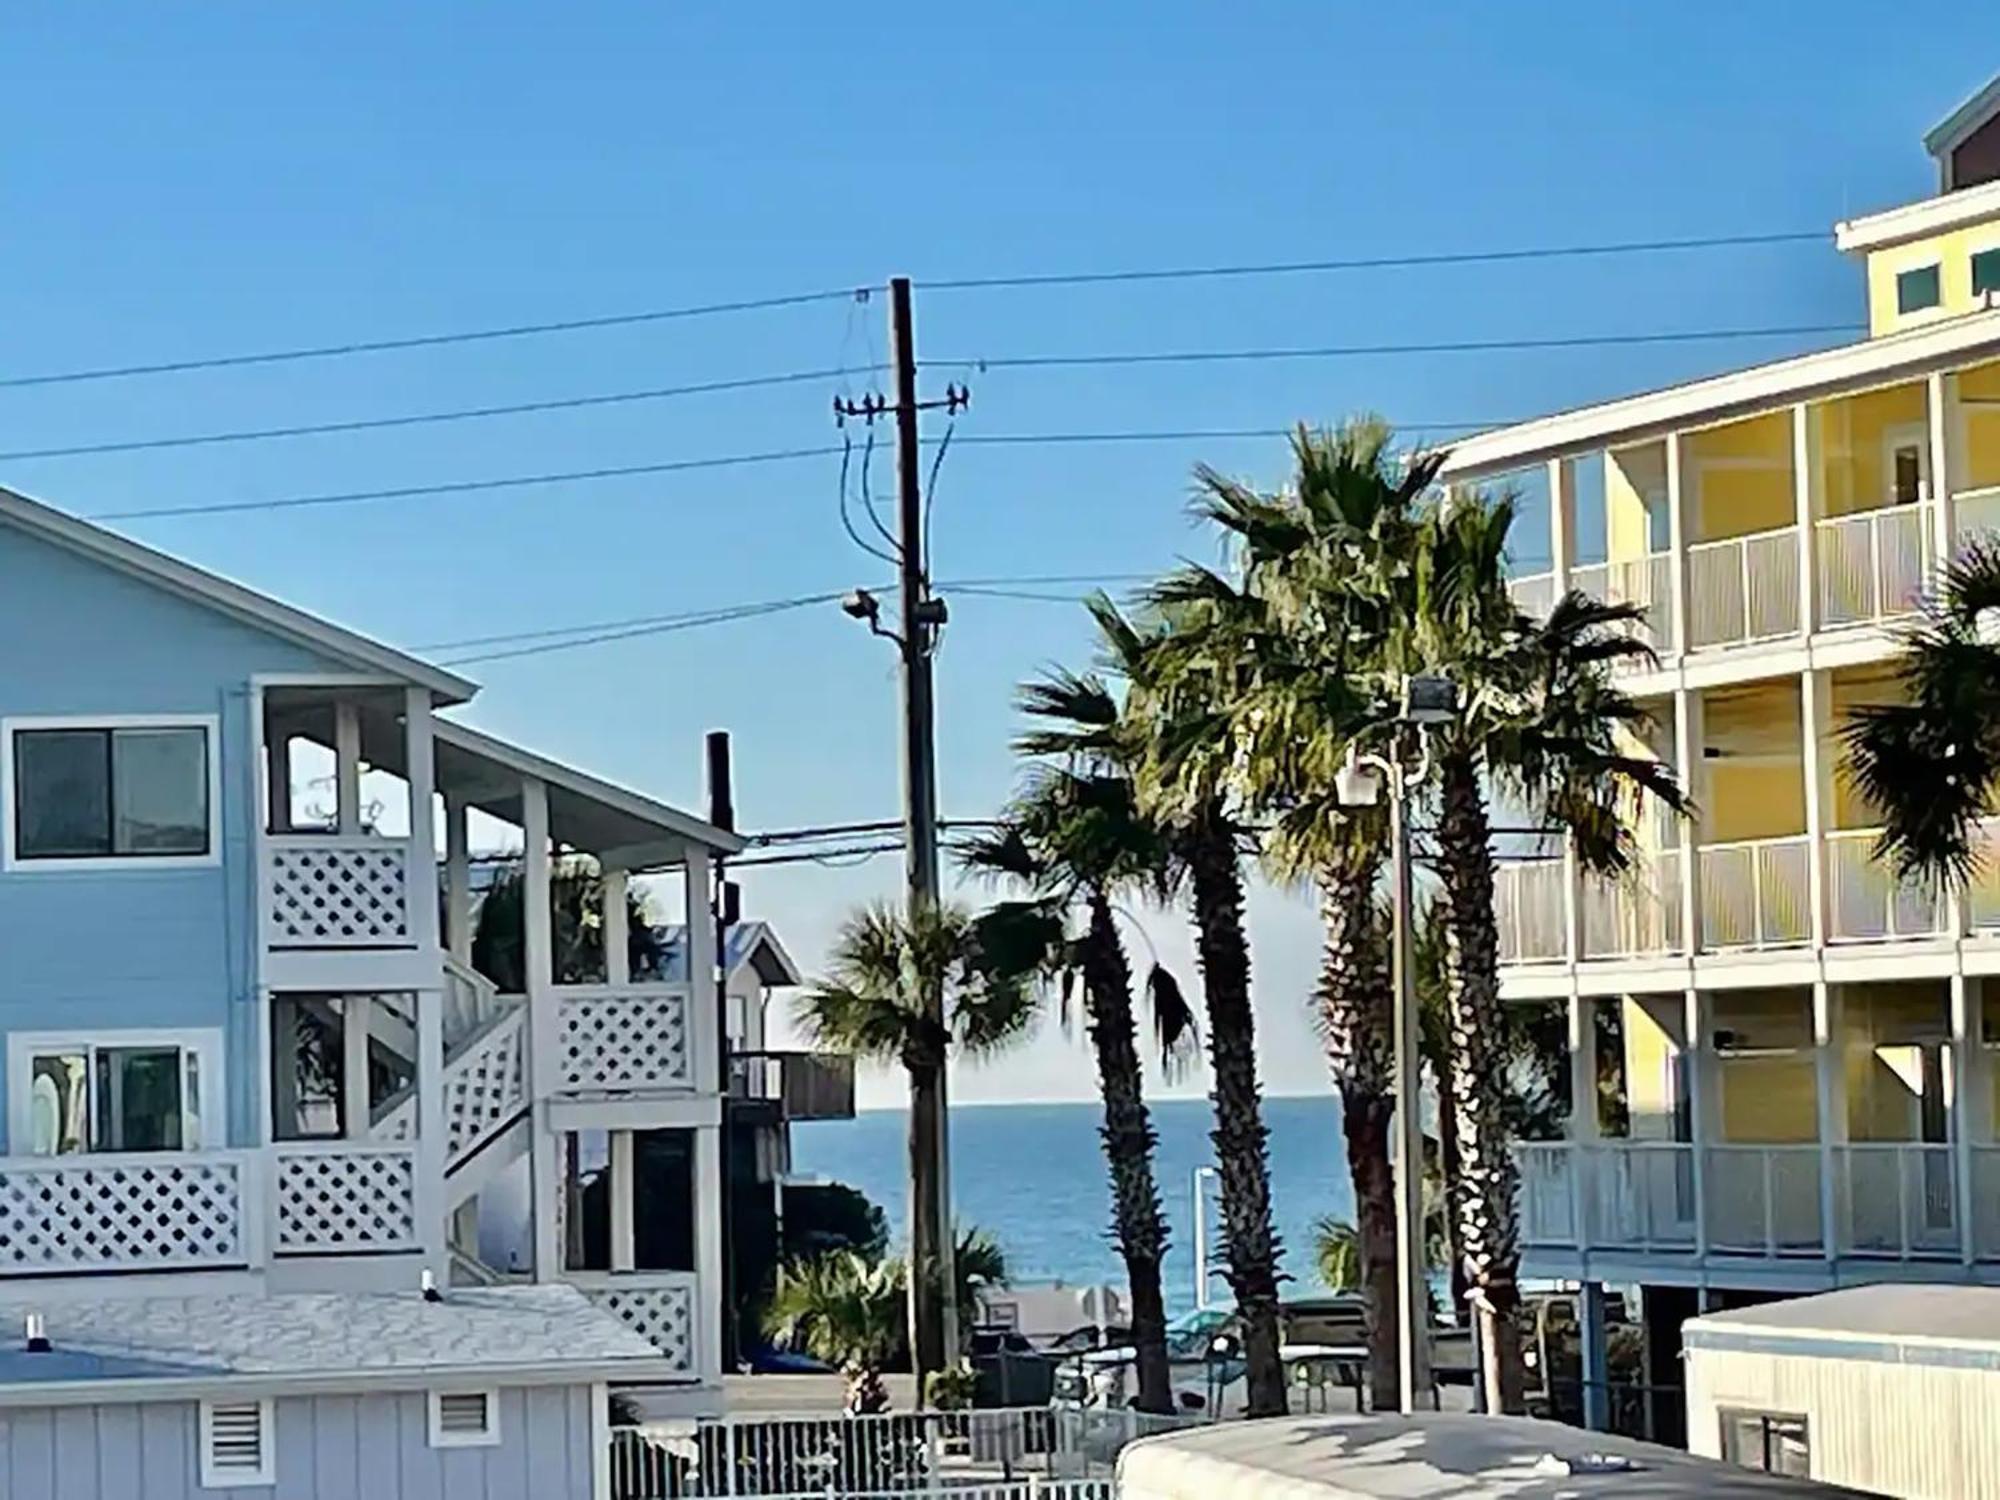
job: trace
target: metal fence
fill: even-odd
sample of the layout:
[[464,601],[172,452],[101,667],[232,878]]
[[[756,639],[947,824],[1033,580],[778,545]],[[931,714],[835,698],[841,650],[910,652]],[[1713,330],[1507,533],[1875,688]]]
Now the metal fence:
[[777,1500],[902,1496],[913,1492],[942,1493],[964,1500],[1108,1500],[1117,1454],[1134,1439],[1187,1425],[1182,1419],[1153,1417],[1130,1411],[1041,1407],[971,1411],[742,1416],[692,1423],[683,1431],[631,1427],[613,1431],[611,1449],[613,1500],[714,1500],[718,1497],[754,1496]]

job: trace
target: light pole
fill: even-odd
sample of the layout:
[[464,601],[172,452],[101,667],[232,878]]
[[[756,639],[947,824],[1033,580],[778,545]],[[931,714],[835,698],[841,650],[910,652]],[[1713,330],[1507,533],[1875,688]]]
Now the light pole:
[[1393,903],[1392,954],[1397,1245],[1399,1412],[1415,1413],[1420,1355],[1427,1354],[1428,1296],[1423,1236],[1421,1091],[1419,1017],[1411,952],[1414,908],[1408,808],[1409,796],[1429,776],[1428,726],[1450,722],[1457,717],[1456,690],[1450,680],[1436,675],[1405,678],[1399,724],[1416,727],[1421,757],[1418,765],[1407,772],[1398,760],[1350,749],[1348,762],[1336,776],[1336,795],[1343,806],[1377,806],[1385,782],[1390,796]]

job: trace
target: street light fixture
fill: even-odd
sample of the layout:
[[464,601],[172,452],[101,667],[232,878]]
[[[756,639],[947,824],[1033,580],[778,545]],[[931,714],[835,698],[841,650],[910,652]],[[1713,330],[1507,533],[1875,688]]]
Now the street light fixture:
[[1399,1300],[1399,1410],[1406,1415],[1416,1411],[1418,1361],[1428,1335],[1428,1292],[1423,1241],[1421,1084],[1418,1018],[1411,951],[1414,901],[1408,799],[1429,775],[1429,728],[1455,721],[1459,711],[1455,684],[1443,676],[1425,675],[1404,678],[1398,725],[1417,729],[1420,763],[1406,771],[1399,759],[1350,750],[1347,761],[1336,775],[1336,795],[1343,806],[1368,807],[1379,805],[1385,783],[1390,796],[1393,876],[1394,1098],[1396,1129],[1397,1260]]

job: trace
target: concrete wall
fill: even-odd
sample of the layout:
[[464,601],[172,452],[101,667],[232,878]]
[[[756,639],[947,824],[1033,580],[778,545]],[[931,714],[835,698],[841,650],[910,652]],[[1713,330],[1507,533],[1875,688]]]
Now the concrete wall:
[[591,1500],[594,1460],[590,1386],[505,1389],[500,1394],[500,1443],[490,1447],[439,1449],[429,1447],[427,1397],[422,1393],[282,1398],[275,1403],[276,1485],[252,1488],[205,1489],[200,1486],[198,1404],[189,1401],[0,1411],[0,1494],[36,1500]]
[[[0,1032],[58,1030],[88,1033],[119,1028],[225,1028],[228,1057],[228,1135],[232,1145],[250,1142],[256,1052],[251,980],[255,929],[253,831],[255,774],[250,764],[249,682],[254,673],[341,671],[291,643],[83,557],[0,525],[0,639],[14,644],[0,655],[0,716],[184,714],[220,717],[221,861],[217,866],[159,871],[0,870]],[[204,1081],[204,1108],[225,1097],[222,1080]],[[6,1079],[0,1075],[0,1122],[6,1119]]]

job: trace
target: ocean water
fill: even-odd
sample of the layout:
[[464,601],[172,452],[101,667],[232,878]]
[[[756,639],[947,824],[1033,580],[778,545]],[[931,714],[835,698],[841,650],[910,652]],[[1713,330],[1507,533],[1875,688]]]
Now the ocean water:
[[[1013,1280],[1124,1284],[1124,1269],[1111,1240],[1109,1176],[1098,1135],[1102,1109],[1095,1103],[954,1106],[951,1111],[952,1187],[956,1219],[992,1231],[1005,1250]],[[1282,1244],[1287,1296],[1321,1290],[1312,1266],[1310,1224],[1321,1215],[1352,1216],[1352,1197],[1336,1097],[1267,1098],[1263,1109],[1270,1140],[1274,1219]],[[906,1216],[905,1113],[898,1110],[864,1111],[851,1121],[802,1124],[793,1129],[794,1170],[854,1186],[885,1209],[894,1239],[900,1241]],[[1206,1100],[1170,1100],[1150,1104],[1159,1141],[1154,1164],[1171,1235],[1163,1285],[1170,1317],[1195,1306],[1191,1183],[1196,1168],[1213,1163],[1211,1107]],[[1215,1184],[1207,1185],[1211,1247],[1217,1242]],[[1228,1296],[1218,1277],[1215,1295]]]

